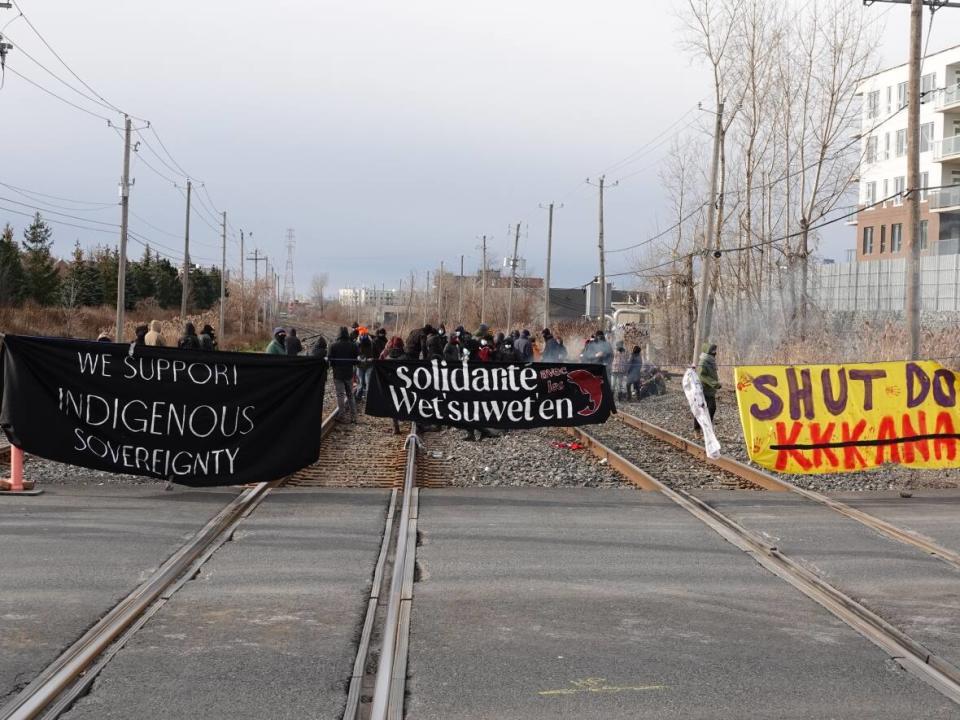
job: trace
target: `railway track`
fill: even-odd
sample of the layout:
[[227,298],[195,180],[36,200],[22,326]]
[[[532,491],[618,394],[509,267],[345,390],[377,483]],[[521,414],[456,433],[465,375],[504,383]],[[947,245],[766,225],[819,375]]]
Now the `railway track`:
[[[78,697],[85,693],[101,670],[124,645],[186,582],[195,577],[205,562],[225,543],[230,540],[234,531],[283,480],[247,486],[201,529],[169,557],[152,575],[112,608],[81,637],[68,648],[0,709],[0,720],[32,720],[36,718],[53,719],[66,711]],[[337,411],[333,410],[321,424],[321,438],[326,437],[333,429]]]
[[[587,431],[577,427],[568,430],[596,455],[602,458],[642,489],[660,492],[740,550],[746,552],[761,566],[790,584],[883,650],[907,671],[930,685],[954,702],[960,704],[960,669],[885,620],[861,603],[855,600],[725,514],[698,498],[692,491],[679,487],[652,475],[606,444],[600,437],[601,432]],[[700,463],[702,469],[730,474],[743,478],[760,471],[724,458],[721,466],[716,460],[711,466]],[[698,457],[697,446],[681,438],[670,445]],[[792,486],[771,476],[766,477],[780,484],[770,489],[789,492]],[[947,556],[937,553],[937,557],[946,560],[952,551],[940,548]],[[622,421],[639,430],[632,422],[628,417]],[[764,478],[756,477],[753,482],[770,482]],[[927,542],[908,535],[911,541]],[[653,435],[655,426],[651,426],[649,434]],[[879,523],[885,522],[868,516]],[[830,503],[835,502],[823,496]]]
[[731,474],[762,489],[777,492],[789,492],[800,496],[811,502],[821,505],[864,525],[886,537],[931,555],[960,570],[960,553],[942,546],[927,538],[818,492],[799,487],[783,479],[725,456],[713,460],[707,457],[703,447],[663,428],[655,425],[629,413],[619,412],[616,417],[622,423],[673,447],[684,451],[707,465]]

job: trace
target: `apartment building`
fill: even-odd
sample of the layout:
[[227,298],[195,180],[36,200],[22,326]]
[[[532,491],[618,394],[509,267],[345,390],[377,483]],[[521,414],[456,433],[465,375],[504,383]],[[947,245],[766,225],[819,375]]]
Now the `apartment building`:
[[[859,91],[863,101],[861,140],[862,154],[859,188],[860,212],[856,215],[858,261],[868,261],[904,256],[910,220],[902,194],[906,187],[907,165],[907,99],[908,65],[904,64],[877,73],[864,80]],[[954,185],[940,189],[921,191],[921,252],[925,255],[947,255],[960,253],[960,44],[924,58],[922,70],[920,121],[920,186],[926,188]]]
[[382,306],[393,305],[399,302],[399,292],[395,289],[370,288],[364,287],[344,288],[339,289],[339,301],[342,305],[353,306]]

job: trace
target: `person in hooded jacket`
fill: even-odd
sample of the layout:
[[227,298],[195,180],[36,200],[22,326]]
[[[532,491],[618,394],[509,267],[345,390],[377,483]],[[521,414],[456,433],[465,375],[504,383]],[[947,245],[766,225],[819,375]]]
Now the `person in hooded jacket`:
[[144,339],[147,346],[164,346],[165,344],[163,337],[161,333],[162,327],[160,322],[156,320],[151,320],[149,324],[149,330],[146,334]]
[[331,365],[338,408],[338,423],[357,423],[357,408],[352,386],[355,366],[358,360],[356,344],[350,339],[350,333],[346,327],[341,327],[336,340],[329,346],[328,359]]
[[509,363],[518,363],[523,362],[523,358],[514,345],[511,339],[505,339],[503,343],[497,350],[494,355],[494,360],[498,362]]
[[138,346],[146,345],[146,341],[145,339],[148,331],[148,327],[146,324],[142,324],[135,327],[135,335],[134,344]]
[[268,354],[286,355],[285,347],[286,333],[283,327],[274,328],[273,334],[273,338],[267,347],[265,352]]
[[409,360],[420,360],[427,356],[426,339],[435,332],[433,328],[429,323],[422,327],[411,330],[407,338],[405,345],[405,352]]
[[[719,380],[716,358],[717,352],[717,345],[708,343],[703,345],[703,351],[699,358],[697,372],[703,389],[703,393],[708,412],[712,421],[715,415],[717,407],[716,400],[716,393],[721,387]],[[694,431],[699,430],[699,424],[694,417]]]
[[358,361],[357,372],[357,377],[358,381],[355,393],[356,401],[362,400],[367,389],[374,369],[373,362],[378,356],[375,354],[372,340],[368,334],[364,333],[359,336],[359,340],[357,344],[357,357]]
[[381,327],[376,332],[372,340],[375,358],[380,358],[387,346],[388,342],[386,329]]
[[530,338],[530,333],[528,329],[524,329],[519,335],[521,336],[514,341],[513,346],[519,356],[520,361],[525,362],[533,361],[534,349],[533,344]]
[[629,361],[629,357],[624,345],[623,341],[617,341],[611,368],[611,377],[613,389],[616,399],[621,400],[626,399],[626,384]]
[[552,334],[549,328],[545,328],[542,332],[542,336],[544,340],[544,346],[541,357],[542,362],[560,362],[559,353],[560,345],[558,341]]
[[302,342],[297,335],[297,332],[295,328],[290,328],[285,341],[285,350],[287,355],[292,356],[299,355],[303,348]]
[[323,335],[318,335],[312,345],[310,353],[312,357],[326,358],[327,356],[329,343]]
[[639,345],[634,345],[627,364],[627,387],[626,391],[627,395],[627,400],[631,400],[631,394],[635,395],[637,400],[639,400],[640,385],[642,377],[643,363],[641,349]]
[[[379,357],[380,361],[398,361],[403,360],[405,356],[403,339],[395,335],[387,344],[385,348]],[[396,418],[392,418],[393,428],[394,434],[401,434],[399,422]]]
[[431,360],[443,358],[443,351],[446,343],[444,337],[439,332],[435,332],[426,338],[426,353],[423,359]]
[[204,351],[213,351],[217,350],[217,343],[214,331],[211,325],[205,323],[199,336],[200,349]]
[[449,338],[443,350],[443,359],[449,365],[457,365],[461,363],[461,355],[462,349],[460,343],[460,338],[458,333],[454,332]]
[[188,350],[200,351],[200,344],[194,324],[191,321],[184,324],[184,333],[178,341],[178,348]]

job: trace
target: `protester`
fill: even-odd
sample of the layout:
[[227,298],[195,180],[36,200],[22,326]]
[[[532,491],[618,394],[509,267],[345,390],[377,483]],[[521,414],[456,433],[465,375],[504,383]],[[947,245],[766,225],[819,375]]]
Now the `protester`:
[[359,341],[357,345],[357,379],[358,381],[355,393],[355,397],[357,401],[362,400],[367,389],[373,372],[373,362],[376,357],[372,340],[367,333],[362,333],[359,337]]
[[529,362],[533,360],[534,350],[533,344],[530,338],[530,330],[524,329],[513,343],[513,347],[519,357],[519,362]]
[[[697,371],[703,390],[704,399],[712,422],[717,408],[716,401],[716,393],[721,387],[719,380],[716,358],[717,344],[705,344],[704,349],[700,356]],[[699,430],[699,424],[694,417],[694,430]]]
[[480,347],[478,351],[478,359],[482,362],[488,362],[492,360],[493,356],[493,352],[490,341],[486,338],[480,339]]
[[181,349],[199,351],[200,349],[200,342],[196,332],[194,324],[191,321],[184,324],[184,333],[178,341],[178,348]]
[[151,320],[149,324],[149,330],[145,336],[145,344],[149,346],[164,346],[165,344],[163,337],[161,333],[162,327],[160,322],[156,320]]
[[445,337],[438,331],[427,336],[425,343],[425,352],[424,359],[431,360],[438,359],[442,359],[444,348],[446,344]]
[[638,383],[637,392],[637,400],[639,401],[647,397],[662,395],[666,393],[666,379],[659,367],[652,365],[647,365],[645,368],[642,382]]
[[494,354],[494,358],[497,362],[510,363],[518,363],[523,362],[523,358],[511,340],[506,339]]
[[284,328],[279,327],[274,329],[273,334],[273,338],[266,348],[266,354],[272,354],[285,355],[286,353],[285,347],[286,333]]
[[205,324],[199,336],[200,349],[204,351],[216,351],[218,347],[214,331],[211,325]]
[[388,342],[386,329],[381,327],[376,332],[372,340],[375,358],[380,358],[387,346]]
[[454,332],[448,339],[443,351],[443,359],[450,365],[458,365],[461,361],[461,353],[462,349],[460,343],[460,338],[458,333]]
[[628,361],[627,374],[627,400],[631,399],[631,392],[637,396],[636,399],[639,400],[640,384],[642,377],[643,363],[641,349],[639,345],[634,345]]
[[[385,349],[378,359],[383,361],[399,361],[404,359],[404,342],[400,337],[394,336],[388,343]],[[392,418],[394,434],[401,435],[401,430],[397,418]]]
[[311,356],[317,358],[326,358],[328,345],[324,336],[320,335],[317,338],[311,350]]
[[146,336],[148,331],[148,327],[146,324],[142,324],[135,327],[135,334],[134,345],[141,346],[146,345]]
[[408,335],[405,345],[405,352],[408,360],[419,360],[427,356],[426,340],[430,335],[436,333],[430,324],[425,324],[423,327],[412,329]]
[[593,358],[591,362],[601,363],[607,366],[608,373],[610,372],[614,354],[612,347],[605,337],[604,331],[598,331],[595,336],[595,340],[592,347]]
[[357,423],[357,408],[352,386],[354,367],[357,363],[357,346],[350,338],[349,330],[345,327],[341,327],[337,338],[329,348],[328,359],[331,364],[338,409],[338,416],[337,421],[341,423]]
[[297,332],[295,328],[290,328],[285,341],[285,351],[288,356],[294,356],[299,355],[303,349],[302,341],[297,337]]
[[622,341],[617,341],[611,368],[612,380],[612,386],[618,400],[623,400],[626,396],[626,383],[629,361],[629,359]]

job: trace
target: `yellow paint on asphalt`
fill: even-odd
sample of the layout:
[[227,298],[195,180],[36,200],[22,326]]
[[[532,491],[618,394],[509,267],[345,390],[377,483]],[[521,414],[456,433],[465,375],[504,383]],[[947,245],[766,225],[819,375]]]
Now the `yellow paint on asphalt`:
[[572,695],[582,693],[607,693],[636,692],[667,689],[665,685],[616,686],[607,684],[606,678],[587,678],[571,681],[572,688],[538,691],[538,695],[545,696],[553,696]]

